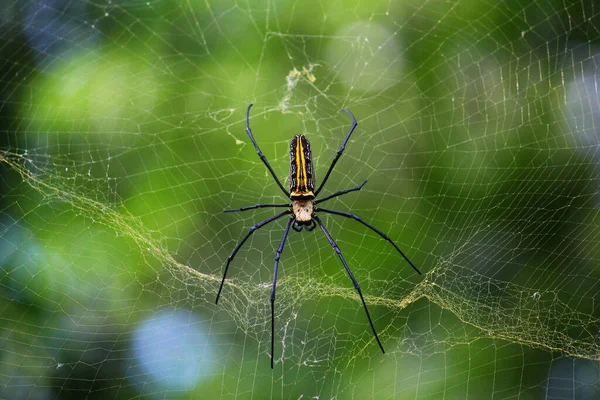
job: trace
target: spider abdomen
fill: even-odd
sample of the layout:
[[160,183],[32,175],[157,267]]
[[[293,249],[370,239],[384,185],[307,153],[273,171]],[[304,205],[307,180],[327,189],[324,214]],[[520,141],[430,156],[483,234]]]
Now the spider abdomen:
[[290,196],[291,200],[312,200],[315,196],[314,192],[315,180],[311,149],[309,141],[304,135],[298,134],[292,140],[290,146],[290,172],[289,176]]

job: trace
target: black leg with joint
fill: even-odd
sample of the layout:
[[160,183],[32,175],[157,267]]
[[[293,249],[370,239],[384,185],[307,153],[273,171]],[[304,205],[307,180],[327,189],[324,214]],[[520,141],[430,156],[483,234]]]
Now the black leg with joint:
[[291,226],[294,219],[292,216],[288,221],[281,241],[276,253],[275,258],[274,273],[271,296],[270,298],[271,306],[271,370],[274,366],[274,305],[276,293],[276,286],[278,271],[280,257]]
[[318,204],[326,201],[339,196],[355,191],[361,190],[363,186],[367,183],[367,179],[359,185],[355,187],[348,189],[342,190],[318,200],[314,201],[313,204]]
[[342,110],[350,115],[353,121],[352,125],[345,139],[340,148],[336,154],[333,161],[328,170],[324,178],[319,187],[315,193],[315,197],[317,196],[324,186],[329,177],[329,176],[337,162],[340,157],[345,149],[345,147],[351,135],[357,126],[357,122],[353,114],[349,110],[344,108]]
[[224,213],[237,212],[243,211],[260,208],[273,208],[290,207],[290,204],[258,204],[251,206],[247,206],[236,209],[227,209],[223,210]]
[[314,216],[314,218],[323,232],[342,263],[353,284],[355,288],[358,293],[361,300],[369,322],[376,340],[383,354],[385,354],[384,349],[380,341],[374,326],[369,312],[361,290],[359,285],[352,273],[345,260],[342,255],[341,251],[327,230],[318,216]]
[[250,228],[249,232],[246,235],[236,246],[232,252],[228,257],[224,272],[220,286],[216,297],[215,304],[217,304],[221,293],[229,266],[238,251],[245,242],[256,230],[269,223],[287,214],[291,214],[291,210],[287,210],[256,224]]
[[258,155],[265,165],[286,197],[290,196],[289,195],[288,191],[286,191],[281,183],[264,155],[260,149],[258,145],[253,136],[252,130],[249,125],[249,115],[250,109],[253,104],[250,104],[247,109],[246,116],[246,130],[255,148]]
[[421,275],[421,273],[405,254],[401,251],[397,245],[393,242],[389,236],[371,225],[363,220],[359,216],[350,213],[327,209],[319,208],[317,211],[341,216],[348,218],[353,219],[367,227],[376,233],[391,244],[418,274]]

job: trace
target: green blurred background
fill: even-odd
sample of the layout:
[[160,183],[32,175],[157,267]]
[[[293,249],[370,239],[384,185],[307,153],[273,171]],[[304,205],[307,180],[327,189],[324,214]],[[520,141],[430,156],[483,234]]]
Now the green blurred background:
[[[256,398],[417,399],[554,398],[596,399],[600,396],[598,283],[600,182],[599,9],[593,2],[535,1],[172,1],[4,0],[0,16],[0,399]],[[363,289],[387,354],[381,355],[350,281],[321,231],[291,233],[282,256],[276,306],[275,370],[270,370],[270,294],[275,251],[283,233],[283,220],[257,231],[235,257],[218,307],[213,304],[227,256],[252,225],[274,214],[273,209],[223,215],[222,209],[286,201],[259,159],[244,130],[246,106],[254,102],[250,121],[256,138],[281,180],[287,184],[289,140],[299,132],[311,139],[318,184],[351,125],[345,107],[360,121],[323,194],[369,182],[362,190],[331,201],[326,207],[355,213],[388,234],[425,274],[418,277],[388,243],[353,221],[331,216],[323,218]]]

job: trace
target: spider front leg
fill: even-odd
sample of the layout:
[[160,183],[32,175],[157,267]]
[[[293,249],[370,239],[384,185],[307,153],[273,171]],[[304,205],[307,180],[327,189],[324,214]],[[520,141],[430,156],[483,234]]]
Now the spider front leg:
[[278,248],[275,256],[274,275],[270,300],[271,304],[271,367],[273,370],[274,362],[274,305],[276,293],[276,286],[279,263],[280,257],[292,223],[295,219],[293,217],[288,220],[282,239]]
[[273,221],[283,216],[291,213],[291,210],[287,210],[256,224],[250,228],[249,232],[246,235],[236,246],[232,252],[228,257],[221,283],[217,294],[215,304],[217,304],[221,293],[229,266],[231,262],[234,258],[236,254],[245,242],[256,230]]
[[361,290],[359,285],[352,273],[345,260],[338,246],[322,223],[319,217],[315,215],[314,218],[325,235],[329,242],[332,247],[338,256],[351,280],[355,288],[358,293],[364,307],[366,314],[374,335],[382,353],[386,354],[380,341],[374,326],[369,312]]

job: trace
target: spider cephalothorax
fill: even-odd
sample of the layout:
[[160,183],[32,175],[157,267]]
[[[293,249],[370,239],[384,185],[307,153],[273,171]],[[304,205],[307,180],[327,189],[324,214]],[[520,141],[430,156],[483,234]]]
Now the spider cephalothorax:
[[271,368],[273,368],[274,338],[274,308],[277,278],[280,257],[291,227],[298,232],[304,229],[311,231],[318,225],[335,251],[359,295],[375,338],[382,352],[384,351],[372,321],[365,301],[358,283],[354,277],[339,248],[318,216],[317,212],[331,214],[353,219],[369,228],[391,244],[411,266],[417,273],[422,274],[388,236],[356,215],[340,211],[317,208],[317,204],[348,193],[362,189],[366,181],[355,187],[337,192],[318,200],[315,200],[328,179],[331,172],[342,154],[349,139],[357,124],[355,117],[348,109],[342,109],[352,117],[353,123],[345,139],[335,157],[318,189],[315,192],[315,177],[309,140],[303,134],[296,135],[292,140],[290,146],[290,157],[289,192],[286,191],[254,139],[249,123],[250,104],[247,109],[246,116],[246,130],[259,156],[284,194],[292,200],[292,204],[258,204],[230,210],[224,212],[235,212],[267,207],[282,208],[288,209],[254,225],[246,235],[236,246],[228,258],[216,299],[217,304],[220,296],[229,266],[238,251],[253,232],[265,225],[285,215],[291,215],[287,222],[284,232],[275,256],[274,275],[270,300],[271,304]]
[[295,218],[296,224],[300,226],[307,225],[313,221],[314,211],[313,204],[312,200],[294,200],[292,203],[292,212]]

